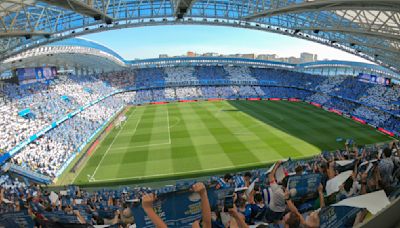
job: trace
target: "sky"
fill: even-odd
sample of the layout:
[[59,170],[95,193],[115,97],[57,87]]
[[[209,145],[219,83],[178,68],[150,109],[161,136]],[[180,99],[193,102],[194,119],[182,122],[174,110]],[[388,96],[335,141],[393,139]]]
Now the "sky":
[[197,53],[215,52],[221,54],[246,54],[250,53],[261,54],[276,54],[280,57],[288,57],[292,56],[299,57],[301,52],[306,52],[317,54],[319,60],[330,59],[368,62],[368,61],[348,53],[323,45],[309,41],[283,35],[262,31],[248,29],[217,26],[181,25],[172,25],[168,26],[152,26],[115,30],[87,35],[82,37],[97,42],[111,48],[127,60],[152,58],[156,58],[161,54],[166,54],[170,56],[182,55],[189,51],[193,51]]

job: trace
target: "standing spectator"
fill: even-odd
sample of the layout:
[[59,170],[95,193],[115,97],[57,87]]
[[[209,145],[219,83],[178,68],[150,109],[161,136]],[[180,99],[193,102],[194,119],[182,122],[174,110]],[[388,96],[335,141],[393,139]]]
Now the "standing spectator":
[[381,175],[381,182],[382,186],[385,190],[386,191],[390,191],[391,184],[393,180],[393,175],[394,165],[393,161],[391,157],[392,152],[391,149],[387,148],[386,147],[383,151],[382,155],[382,159],[380,160],[378,165],[379,171]]
[[[266,201],[269,207],[269,211],[267,211],[266,216],[266,221],[270,223],[275,222],[276,222],[281,219],[286,209],[284,188],[285,190],[286,186],[278,185],[276,178],[275,180],[275,175],[277,170],[281,164],[283,162],[279,161],[275,164],[275,165],[273,169],[270,173],[268,177],[268,178],[270,182],[270,188],[264,190],[264,197],[266,197]],[[287,182],[287,178],[286,177],[283,182]]]

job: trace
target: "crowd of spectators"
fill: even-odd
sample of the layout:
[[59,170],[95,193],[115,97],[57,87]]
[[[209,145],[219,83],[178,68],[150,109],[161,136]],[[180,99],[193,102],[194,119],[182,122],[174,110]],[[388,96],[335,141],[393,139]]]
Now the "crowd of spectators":
[[[110,79],[110,83],[116,87],[124,88],[129,87],[128,80],[134,78],[131,82],[130,87],[135,86],[144,87],[167,86],[166,97],[159,92],[159,99],[147,92],[143,95],[144,101],[151,101],[164,99],[172,100],[176,97],[184,99],[183,93],[176,94],[172,87],[177,86],[192,87],[192,89],[184,88],[189,94],[187,98],[215,97],[236,98],[247,97],[255,95],[270,97],[281,94],[282,97],[291,97],[296,95],[300,98],[316,102],[317,103],[329,105],[339,101],[341,110],[351,110],[350,114],[356,110],[360,104],[369,106],[375,109],[396,114],[400,114],[400,109],[399,104],[395,104],[400,100],[400,90],[398,86],[385,86],[363,82],[352,76],[319,76],[296,72],[293,72],[282,69],[270,69],[240,66],[199,66],[195,67],[176,67],[154,68],[138,70],[130,70],[102,75],[101,79],[106,81]],[[238,88],[221,87],[223,85],[228,86],[229,83],[237,85],[252,85],[252,89],[244,91],[238,95]],[[216,85],[216,88],[201,87],[199,91],[194,86]],[[287,87],[296,88],[296,90],[290,90],[281,87]],[[365,119],[371,114],[366,111]],[[121,81],[121,86],[118,86],[118,77]],[[268,86],[276,86],[281,88],[273,88]],[[341,101],[341,99],[351,101],[347,102]],[[266,86],[259,88],[256,85]],[[242,90],[246,87],[240,87]],[[361,114],[361,118],[365,117]]]
[[13,158],[14,163],[49,176],[53,178],[57,176],[57,173],[60,169],[73,153],[75,153],[80,146],[87,141],[92,134],[110,117],[125,105],[122,101],[113,97],[109,97],[100,103],[94,105],[83,111],[73,118],[68,119],[53,130],[49,132],[42,137],[27,146]]
[[251,74],[251,72],[249,68],[248,67],[232,66],[225,66],[224,69],[228,74],[229,76],[228,75],[229,80],[234,82],[237,81],[248,81],[252,82],[257,81]]
[[[306,74],[279,69],[268,69],[239,66],[199,66],[195,67],[177,67],[155,68],[128,70],[87,76],[64,76],[44,84],[34,84],[27,87],[6,83],[1,92],[6,98],[0,101],[0,127],[5,130],[0,132],[0,150],[4,152],[8,151],[46,126],[78,108],[112,92],[118,89],[131,88],[139,90],[129,92],[129,96],[116,95],[106,99],[62,123],[56,128],[23,149],[18,155],[13,158],[13,162],[54,178],[68,158],[110,117],[118,110],[127,104],[140,104],[149,102],[217,98],[237,99],[257,97],[266,98],[296,98],[317,103],[329,108],[333,108],[365,120],[373,125],[382,127],[393,132],[398,132],[400,122],[399,118],[389,113],[399,112],[399,106],[392,103],[400,99],[400,91],[398,87],[389,87],[362,82],[350,76],[327,77]],[[30,116],[19,116],[18,111],[30,108]],[[228,85],[229,80],[233,85]]]
[[[68,112],[73,110],[85,104],[109,93],[115,89],[106,85],[103,81],[99,81],[91,76],[70,76],[66,77],[61,77],[55,80],[45,84],[32,84],[28,86],[20,86],[15,84],[7,83],[0,92],[5,99],[0,100],[0,127],[3,131],[0,131],[0,151],[7,151],[16,145],[37,132],[45,126],[59,119]],[[18,112],[29,109],[30,113],[25,116],[20,116]]]
[[[390,113],[400,113],[399,105],[393,104],[400,99],[400,90],[397,86],[389,87],[361,82],[352,77],[325,77],[287,71],[285,70],[227,66],[223,67],[203,66],[199,67],[183,67],[140,69],[86,76],[64,76],[47,83],[24,86],[6,83],[0,92],[4,98],[0,100],[0,151],[5,152],[65,115],[118,89],[131,88],[141,89],[111,96],[82,111],[72,118],[67,119],[58,126],[24,148],[12,158],[12,162],[33,171],[55,178],[61,171],[66,162],[110,117],[127,104],[140,104],[148,102],[187,99],[227,98],[234,99],[257,97],[266,98],[298,98],[334,108],[363,119],[377,126],[396,132],[400,130],[400,119]],[[255,170],[243,174],[227,175],[223,178],[213,178],[204,184],[197,183],[191,189],[201,195],[202,220],[195,223],[204,227],[245,227],[256,223],[284,224],[294,228],[299,224],[315,227],[319,226],[319,211],[308,202],[319,202],[320,207],[325,207],[348,198],[381,190],[390,198],[396,196],[400,177],[400,164],[398,143],[393,143],[385,148],[350,148],[330,154],[325,153],[313,159],[305,161],[279,162],[267,173],[263,170]],[[0,179],[0,211],[4,213],[24,211],[36,225],[50,225],[60,216],[69,223],[92,224],[119,224],[125,226],[136,224],[131,209],[141,197],[143,208],[150,220],[162,227],[166,224],[152,211],[152,203],[158,200],[145,188],[91,191],[80,190],[76,185],[55,193],[4,174]],[[275,175],[280,166],[287,173],[298,175],[321,174],[321,184],[309,194],[305,205],[305,198],[299,200],[286,182],[290,177],[279,181]],[[234,187],[243,189],[234,194],[234,206],[225,210],[221,207],[209,207],[205,188],[222,188]],[[350,170],[351,176],[340,186],[332,197],[328,182]],[[18,113],[26,108],[31,112],[24,117]],[[369,173],[360,168],[366,164],[371,164]],[[342,163],[351,164],[349,168],[342,168]],[[360,222],[361,214],[352,222]]]
[[381,108],[385,110],[392,111],[398,111],[398,105],[392,104],[395,102],[399,100],[399,90],[400,88],[396,87],[392,87],[374,86],[368,90],[364,96],[359,99],[360,102],[376,107]]
[[[77,186],[69,186],[59,190],[53,190],[46,187],[24,182],[6,175],[0,176],[0,206],[1,218],[9,213],[18,214],[18,219],[12,219],[13,222],[22,221],[33,226],[52,227],[62,224],[101,225],[112,225],[120,227],[136,227],[136,221],[144,218],[135,217],[135,208],[142,208],[148,219],[157,227],[167,227],[168,221],[163,221],[162,217],[167,218],[169,213],[173,214],[174,207],[169,211],[160,211],[167,195],[173,192],[193,191],[199,195],[201,215],[197,220],[183,214],[181,220],[191,221],[193,227],[320,227],[325,223],[324,214],[327,210],[344,204],[347,199],[353,199],[352,207],[360,208],[357,214],[347,216],[346,227],[363,222],[367,213],[376,214],[399,196],[400,172],[399,142],[395,141],[380,146],[357,146],[346,141],[345,149],[332,152],[325,152],[308,160],[282,160],[267,169],[250,170],[245,172],[212,177],[202,182],[191,180],[157,189],[142,187],[125,187],[110,189],[82,189]],[[377,206],[356,201],[358,196],[382,192]],[[232,193],[217,196],[222,200],[216,204],[209,200],[208,193],[210,189],[232,189]],[[296,182],[303,177],[314,179],[305,191],[300,191]],[[330,211],[331,220],[335,215]],[[7,220],[0,220],[0,225]]]
[[192,82],[197,82],[198,80],[196,76],[194,74],[194,68],[192,67],[168,67],[170,68],[165,68],[164,70],[167,75],[167,76],[165,79],[166,83],[173,83],[180,82],[184,84],[189,84]]

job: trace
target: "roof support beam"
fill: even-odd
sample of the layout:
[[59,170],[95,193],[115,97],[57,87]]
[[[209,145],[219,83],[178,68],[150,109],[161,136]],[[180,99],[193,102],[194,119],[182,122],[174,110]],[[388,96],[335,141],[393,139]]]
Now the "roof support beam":
[[372,37],[377,38],[381,38],[398,42],[400,43],[400,35],[391,34],[378,32],[367,31],[355,28],[353,29],[341,27],[336,28],[324,27],[299,27],[295,28],[290,28],[294,30],[307,31],[314,31],[314,33],[325,32],[335,32],[346,33],[356,35]]
[[[106,14],[106,13],[94,8],[90,5],[78,0],[67,0],[63,1],[57,0],[40,0],[38,1],[44,2],[51,5],[63,8],[69,10],[73,11],[82,15],[92,17],[96,20],[102,20],[107,24],[111,24],[113,20],[114,19]],[[88,1],[89,3],[93,1]]]
[[283,14],[298,13],[316,11],[342,10],[356,9],[359,10],[363,9],[366,10],[371,10],[394,11],[400,11],[400,5],[398,0],[382,0],[378,1],[374,0],[315,0],[317,1],[299,3],[281,7],[273,8],[264,11],[258,12],[253,13],[255,14],[249,15],[244,17],[245,20],[253,20],[258,18],[269,17]]
[[174,10],[174,14],[178,19],[182,19],[183,17],[191,7],[195,0],[173,0]]
[[47,32],[39,31],[29,32],[31,31],[7,31],[5,32],[0,32],[0,38],[20,37],[24,37],[28,39],[29,39],[33,36],[42,36],[50,38],[51,33]]

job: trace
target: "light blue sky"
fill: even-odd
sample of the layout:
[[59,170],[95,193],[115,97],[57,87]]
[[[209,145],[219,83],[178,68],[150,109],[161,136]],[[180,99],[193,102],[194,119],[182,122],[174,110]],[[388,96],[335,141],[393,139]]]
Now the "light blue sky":
[[281,57],[286,57],[293,56],[298,57],[301,52],[307,52],[318,54],[318,59],[334,59],[367,62],[358,57],[333,48],[308,41],[287,36],[266,32],[254,30],[229,27],[213,26],[177,25],[172,26],[161,26],[145,27],[117,30],[87,35],[83,37],[93,40],[105,45],[114,50],[126,59],[133,59],[156,58],[160,54],[177,55],[181,55],[189,51],[194,51],[198,53],[213,52],[224,54],[248,53],[265,54],[277,54]]

